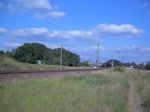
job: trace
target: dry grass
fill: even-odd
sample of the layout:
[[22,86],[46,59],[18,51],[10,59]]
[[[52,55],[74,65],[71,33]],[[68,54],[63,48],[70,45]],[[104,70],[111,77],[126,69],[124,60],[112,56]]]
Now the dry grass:
[[126,103],[126,99],[127,79],[127,75],[125,74],[111,72],[113,73],[109,74],[109,71],[105,73],[87,74],[88,75],[66,76],[61,78],[48,80],[30,80],[28,79],[24,81],[11,84],[10,85],[4,84],[0,86],[1,91],[0,92],[0,101],[1,99],[0,107],[0,111],[5,112],[10,112],[8,111],[15,112],[17,111],[22,112],[34,112],[32,111],[41,112],[127,112]]
[[[0,63],[0,69],[1,71],[10,70],[59,70],[59,65],[45,65],[31,64],[18,62],[11,58],[7,57],[3,58],[5,59]],[[88,69],[88,67],[71,67],[63,66],[62,69]]]
[[139,71],[135,71],[131,72],[135,75],[133,75],[136,82],[137,92],[139,92],[140,95],[142,100],[142,104],[141,104],[144,110],[144,112],[150,112],[150,73],[146,71],[141,71],[137,70]]
[[3,61],[0,65],[0,70],[55,70],[59,69],[59,66],[57,65],[45,65],[31,64],[26,63],[16,62],[14,59],[7,57],[6,58],[5,57]]

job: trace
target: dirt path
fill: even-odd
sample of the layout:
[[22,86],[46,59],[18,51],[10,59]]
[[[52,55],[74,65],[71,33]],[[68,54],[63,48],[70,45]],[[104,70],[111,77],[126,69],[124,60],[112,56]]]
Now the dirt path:
[[128,104],[127,102],[128,108],[128,112],[143,112],[141,105],[141,100],[139,95],[136,90],[135,80],[134,80],[132,75],[130,74],[128,74],[128,79],[129,89],[127,99],[128,97]]

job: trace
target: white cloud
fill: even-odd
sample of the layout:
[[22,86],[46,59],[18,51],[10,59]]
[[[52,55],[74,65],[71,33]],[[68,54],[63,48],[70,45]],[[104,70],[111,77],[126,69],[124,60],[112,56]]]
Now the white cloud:
[[67,14],[64,12],[52,11],[54,12],[48,12],[47,16],[53,18],[60,18],[65,16]]
[[84,41],[84,42],[88,40],[89,41],[99,41],[101,37],[99,37],[99,33],[100,34],[104,36],[115,36],[115,38],[118,37],[122,36],[123,37],[128,37],[126,36],[134,37],[138,36],[140,34],[144,33],[144,30],[138,29],[133,26],[128,24],[126,25],[122,25],[120,26],[112,24],[111,25],[105,24],[100,24],[100,25],[96,27],[92,30],[86,31],[75,30],[69,31],[50,31],[46,28],[43,27],[39,28],[28,28],[12,30],[8,30],[8,31],[4,28],[0,28],[0,33],[3,34],[7,35],[7,37],[19,38],[24,37],[28,37],[30,40],[30,37],[37,37],[44,38],[42,37],[49,39],[56,39],[54,38],[61,39],[75,39],[77,41]]
[[20,29],[14,30],[12,33],[15,35],[19,35],[22,36],[20,35],[24,36],[37,35],[45,34],[48,33],[48,29],[41,27],[43,28],[32,28]]
[[[53,6],[51,6],[49,0],[35,0],[37,1],[33,0],[21,0],[19,1],[23,1],[23,4],[29,9],[38,10],[42,10],[47,9],[50,10],[48,9],[53,9]],[[24,2],[24,1],[25,1],[26,2]]]
[[19,46],[21,46],[21,44],[17,43],[13,42],[15,43],[10,43],[12,42],[8,43],[3,43],[2,45],[6,47],[10,47],[13,48],[11,47],[15,48]]
[[150,1],[148,0],[149,1],[145,1],[144,6],[146,9],[148,14],[150,14]]
[[150,47],[145,49],[148,51],[150,51]]
[[4,28],[0,28],[0,34],[2,34],[6,32],[7,30]]
[[19,4],[19,6],[23,6],[25,8],[29,10],[49,10],[53,9],[53,7],[50,3],[49,0],[14,0],[14,2],[12,2],[18,6]]
[[131,50],[129,51],[139,49],[140,47],[133,45],[131,46],[119,47],[115,48],[111,48],[108,50],[119,52],[119,51],[128,50],[128,51]]
[[84,37],[86,34],[86,32],[75,30],[71,31],[67,31],[66,33],[71,36],[78,37]]
[[150,55],[150,48],[140,46],[132,45],[133,46],[128,46],[116,48],[108,49],[105,51],[110,52],[113,54],[116,54],[124,56],[133,57],[143,57],[144,59],[144,55],[150,56],[149,53]]
[[40,19],[44,19],[48,17],[55,18],[60,18],[65,16],[66,14],[65,12],[61,12],[58,10],[58,6],[51,5],[49,0],[15,0],[11,1],[8,5],[8,9],[9,13],[13,13],[17,11],[24,12],[28,11],[32,11],[35,17],[39,18]]
[[144,33],[145,32],[144,30],[135,28],[133,25],[128,24],[124,24],[119,26],[120,25],[110,24],[101,24],[99,25],[92,30],[88,31],[78,31],[80,30],[67,31],[66,33],[71,36],[76,37],[83,37],[92,38],[90,39],[95,38],[100,36],[98,35],[107,36],[114,36],[114,35],[118,37],[118,36],[121,37],[119,36],[126,37],[134,37]]
[[0,8],[3,8],[4,6],[4,4],[0,2]]
[[148,61],[150,56],[150,48],[148,47],[139,46],[135,45],[130,45],[132,46],[127,46],[112,48],[105,48],[101,54],[99,54],[104,56],[102,56],[104,60],[105,58],[110,59],[113,57],[111,56],[116,57],[117,60],[122,60],[122,56],[123,58],[123,62],[134,62],[139,63]]
[[48,29],[43,27],[41,28],[31,28],[26,30],[27,32],[31,32],[31,33],[36,35],[48,33]]
[[47,17],[45,15],[37,13],[33,14],[38,18],[41,19],[45,19]]
[[[96,46],[90,46],[84,49],[85,52],[95,52],[96,53],[98,49],[98,46],[94,45]],[[100,46],[99,45],[99,50],[102,51],[106,50],[105,49],[104,47]]]
[[63,39],[67,38],[70,38],[70,36],[64,32],[58,31],[53,31],[48,33],[50,34],[47,36],[54,38],[65,38]]
[[62,46],[54,44],[46,43],[45,44],[47,47],[52,49],[59,48]]
[[8,5],[8,9],[9,13],[13,13],[17,10],[16,9],[13,5],[14,4],[10,3]]
[[43,19],[45,19],[49,17],[54,19],[58,19],[63,17],[67,14],[64,12],[52,11],[53,12],[49,12],[46,14],[40,13],[36,13],[34,14],[37,18],[45,20]]
[[112,24],[101,24],[94,29],[95,33],[102,35],[116,35],[126,37],[135,37],[133,36],[138,35],[144,33],[144,30],[138,29],[133,26],[134,25],[127,24],[123,24],[119,26],[120,25]]
[[[24,43],[29,42],[37,42],[44,43],[48,46],[52,48],[56,48],[63,44],[69,44],[71,45],[76,44],[78,45],[74,48],[78,48],[79,51],[82,56],[85,55],[83,56],[89,55],[89,52],[95,59],[97,55],[95,51],[97,51],[97,47],[96,45],[92,46],[93,44],[99,42],[99,35],[96,34],[99,33],[100,33],[106,36],[108,35],[112,35],[113,36],[117,31],[118,30],[110,30],[113,28],[107,27],[102,28],[98,30],[97,31],[97,26],[94,30],[84,31],[77,30],[67,31],[50,31],[46,28],[42,27],[41,28],[37,28],[33,27],[34,28],[27,28],[21,29],[9,30],[4,28],[0,28],[0,37],[2,37],[4,38],[1,38],[0,47],[1,48],[5,49],[4,50],[16,48]],[[149,59],[150,55],[150,48],[141,47],[141,46],[132,45],[132,46],[119,47],[115,48],[105,48],[102,46],[98,47],[100,48],[100,56],[107,57],[111,58],[112,55],[116,57],[116,59],[120,59],[121,56],[124,56],[125,58],[126,59],[137,62],[141,60],[136,60],[141,57],[145,58],[142,60],[146,61]],[[128,31],[127,29],[130,27],[126,27],[126,29],[120,30],[118,36],[116,33],[115,38],[119,37],[122,34],[128,33]],[[142,29],[142,32],[137,33],[131,33],[133,31],[129,31],[131,36],[135,36],[143,33],[144,32]],[[140,29],[138,29],[134,27],[137,30],[135,31],[140,31]],[[120,26],[116,25],[114,26],[118,26],[119,27]],[[95,39],[93,42],[93,38]],[[102,31],[105,30],[105,32]],[[126,31],[124,32],[123,30],[124,30]],[[77,52],[76,49],[75,52]],[[107,30],[104,29],[106,28]]]
[[6,42],[1,44],[0,43],[0,48],[2,48],[2,50],[7,51],[5,50],[10,50],[15,49],[20,46],[22,45],[22,44],[15,42]]

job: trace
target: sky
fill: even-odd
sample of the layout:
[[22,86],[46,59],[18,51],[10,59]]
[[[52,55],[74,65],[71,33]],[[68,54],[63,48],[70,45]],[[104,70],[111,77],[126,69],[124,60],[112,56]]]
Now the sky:
[[148,0],[0,0],[0,50],[11,50],[23,45],[25,43],[32,43],[36,42],[41,43],[52,49],[62,47],[66,49],[79,55],[82,62],[83,61],[90,61],[90,63],[95,63],[97,58],[98,48],[99,43],[99,56],[100,64],[111,58],[119,60],[125,62],[133,62],[140,63],[150,61],[150,1]]

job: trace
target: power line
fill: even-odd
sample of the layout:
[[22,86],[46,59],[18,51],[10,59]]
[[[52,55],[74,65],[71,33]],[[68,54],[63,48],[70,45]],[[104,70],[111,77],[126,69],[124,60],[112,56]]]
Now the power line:
[[113,67],[113,55],[112,57],[112,69]]
[[123,59],[124,57],[122,55],[122,67],[123,65]]
[[97,69],[99,70],[99,42],[97,46],[98,47],[97,56],[97,67],[98,65]]
[[60,70],[62,70],[62,46],[63,46],[65,45],[61,45],[61,50],[60,63]]
[[62,70],[62,47],[65,46],[76,46],[74,45],[61,45],[60,58],[60,70]]

